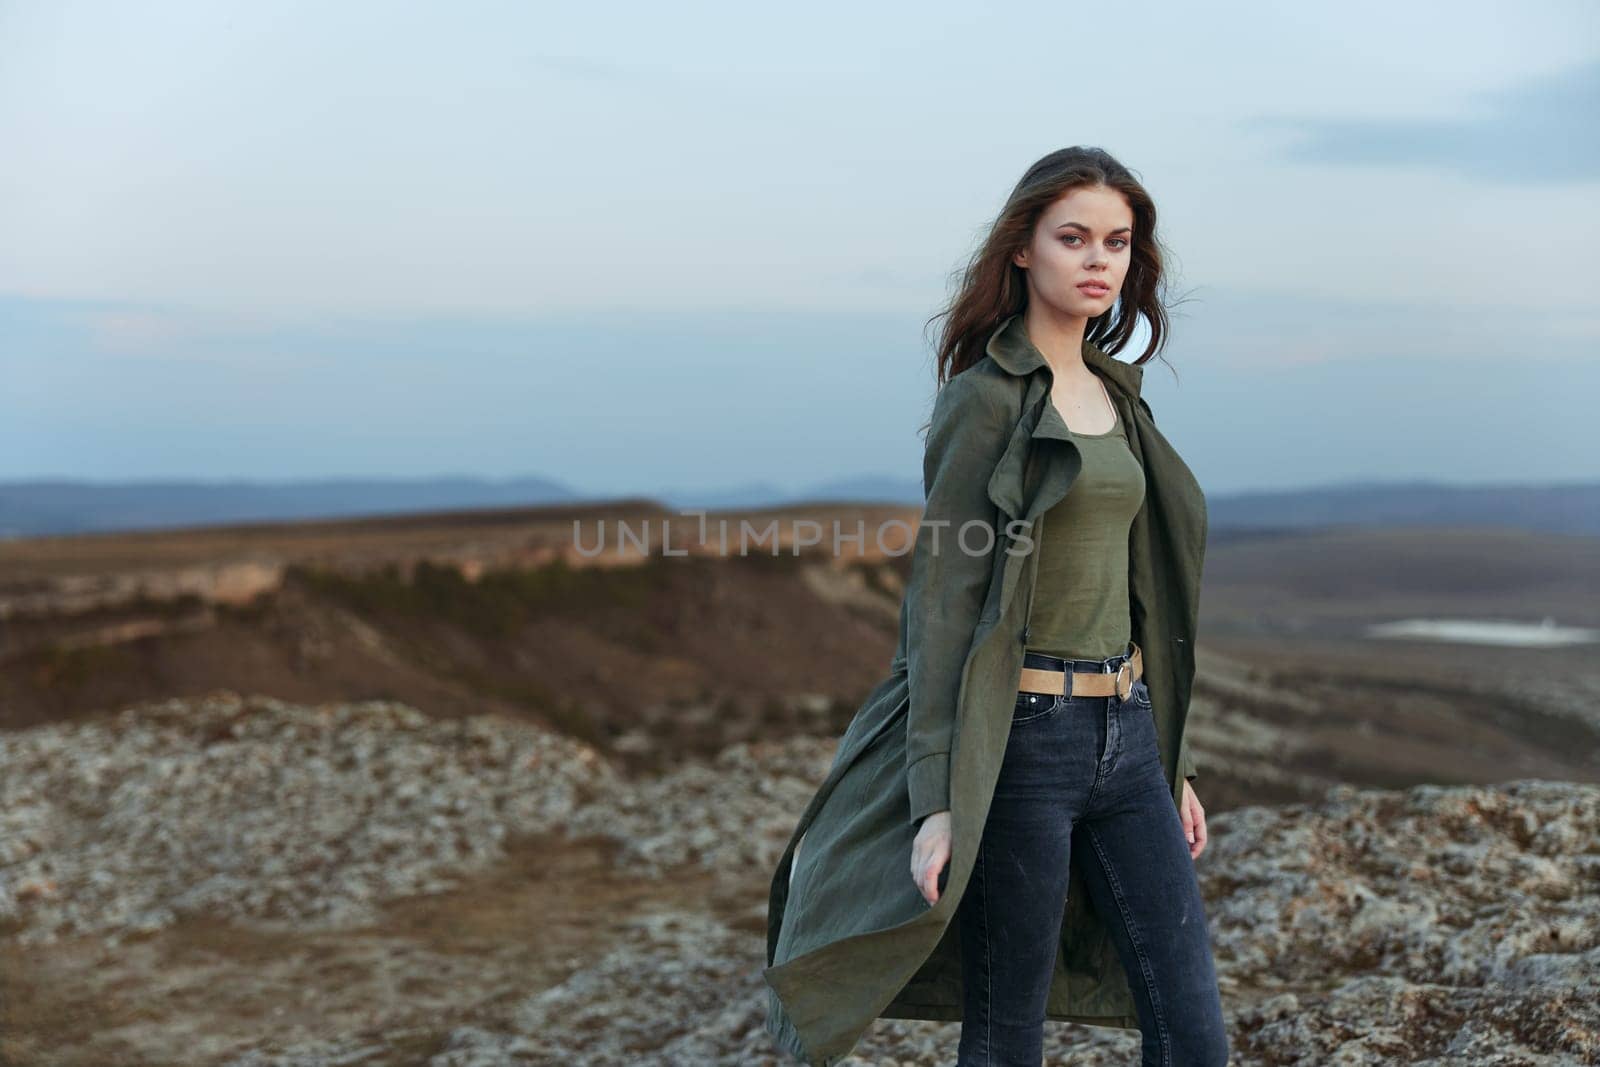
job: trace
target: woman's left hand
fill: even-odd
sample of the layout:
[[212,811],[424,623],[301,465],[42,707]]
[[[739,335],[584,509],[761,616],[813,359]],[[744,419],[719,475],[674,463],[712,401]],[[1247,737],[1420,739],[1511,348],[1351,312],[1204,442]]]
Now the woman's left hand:
[[1204,810],[1190,783],[1185,779],[1180,807],[1181,823],[1188,841],[1192,859],[1197,859],[1206,846],[1208,839]]

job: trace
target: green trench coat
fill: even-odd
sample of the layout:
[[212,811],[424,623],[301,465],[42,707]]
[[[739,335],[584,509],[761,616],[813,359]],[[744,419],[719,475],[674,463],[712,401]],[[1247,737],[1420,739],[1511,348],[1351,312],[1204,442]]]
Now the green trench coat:
[[[924,459],[925,508],[914,544],[911,575],[901,607],[899,641],[886,678],[870,693],[839,741],[833,764],[799,819],[772,879],[768,910],[766,1030],[779,1047],[806,1064],[829,1067],[846,1057],[874,1018],[956,1020],[962,1016],[962,987],[955,912],[971,873],[1006,745],[1025,643],[1043,514],[1068,492],[1082,464],[1058,411],[1048,401],[1053,372],[1024,331],[1020,312],[996,327],[981,358],[938,391]],[[1143,368],[1114,359],[1087,340],[1081,350],[1087,366],[1104,380],[1146,476],[1146,500],[1131,524],[1129,574],[1132,638],[1141,648],[1162,754],[1176,805],[1184,778],[1196,775],[1185,738],[1207,521],[1204,497],[1194,476],[1156,427],[1140,392]],[[1138,1025],[1129,978],[1077,871],[1071,873],[1047,1018],[1128,1029]],[[912,842],[923,813],[951,809],[952,853],[938,903],[928,906],[909,873]],[[993,537],[974,524],[959,543],[951,539],[972,519],[988,527]]]

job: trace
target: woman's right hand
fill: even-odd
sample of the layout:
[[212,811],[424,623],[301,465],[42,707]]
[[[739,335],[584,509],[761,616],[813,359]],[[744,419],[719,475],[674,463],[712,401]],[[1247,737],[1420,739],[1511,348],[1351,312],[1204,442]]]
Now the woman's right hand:
[[911,874],[925,900],[931,905],[937,902],[939,895],[938,880],[951,855],[951,813],[946,810],[931,813],[923,818],[914,840],[911,861]]

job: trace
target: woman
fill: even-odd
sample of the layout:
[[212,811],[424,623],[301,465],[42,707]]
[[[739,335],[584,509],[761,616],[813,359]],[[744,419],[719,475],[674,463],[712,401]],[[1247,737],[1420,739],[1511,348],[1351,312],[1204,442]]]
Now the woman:
[[[1189,1066],[1227,1063],[1229,1051],[1194,862],[1207,843],[1185,739],[1207,515],[1201,490],[1140,397],[1142,366],[1165,342],[1161,260],[1151,198],[1122,165],[1099,149],[1069,148],[1042,158],[1019,181],[946,312],[935,405],[924,462],[925,499],[891,672],[857,713],[774,873],[768,919],[768,1031],[782,1048],[809,1064],[837,1064],[875,1017],[961,1020],[959,1064],[1039,1064],[1046,1019],[1140,1029],[1144,1063]],[[1139,362],[1113,360],[1142,317],[1152,336]]]

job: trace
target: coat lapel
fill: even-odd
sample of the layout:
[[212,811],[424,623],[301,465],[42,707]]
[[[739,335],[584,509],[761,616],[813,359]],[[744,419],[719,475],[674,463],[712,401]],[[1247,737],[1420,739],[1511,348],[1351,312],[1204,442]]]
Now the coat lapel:
[[[1081,459],[1065,423],[1049,400],[1054,375],[1044,357],[1026,334],[1020,311],[1006,318],[990,335],[985,352],[1007,373],[1022,380],[1019,418],[1009,442],[988,483],[988,494],[994,505],[1011,518],[1031,522],[1065,496],[1081,468]],[[1081,353],[1087,366],[1107,381],[1114,398],[1120,396],[1126,406],[1139,400],[1143,368],[1117,360],[1103,353],[1092,341],[1085,340]],[[1049,443],[1050,458],[1037,485],[1027,485],[1028,461],[1037,441]],[[1132,422],[1126,411],[1118,410],[1125,422]]]

